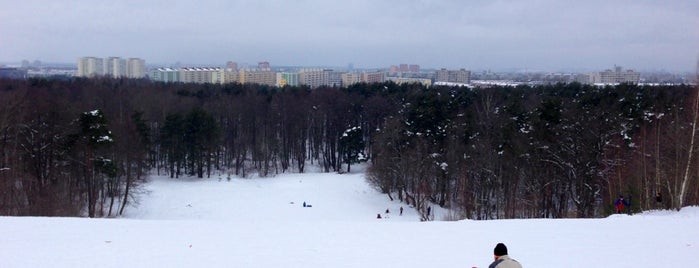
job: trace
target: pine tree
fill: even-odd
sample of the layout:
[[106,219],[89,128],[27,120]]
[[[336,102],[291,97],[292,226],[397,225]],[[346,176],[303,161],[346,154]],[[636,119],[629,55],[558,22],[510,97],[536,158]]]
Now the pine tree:
[[350,168],[351,164],[361,162],[366,160],[364,156],[363,151],[365,147],[365,143],[363,138],[362,131],[361,127],[354,127],[344,131],[344,132],[340,138],[340,148],[344,154],[345,162],[347,165],[347,172],[350,172]]

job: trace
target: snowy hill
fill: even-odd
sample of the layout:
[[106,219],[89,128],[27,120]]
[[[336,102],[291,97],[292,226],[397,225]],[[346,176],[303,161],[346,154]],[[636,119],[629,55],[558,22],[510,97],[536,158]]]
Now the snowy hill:
[[[401,204],[389,200],[386,195],[379,193],[367,185],[362,174],[350,174],[344,175],[314,173],[310,174],[287,174],[272,178],[250,179],[232,179],[228,181],[225,177],[209,179],[174,179],[155,177],[145,189],[150,192],[138,208],[128,210],[126,217],[144,219],[194,219],[252,221],[363,221],[374,221],[379,213],[385,216],[385,210],[389,208],[389,215],[398,214]],[[404,204],[404,217],[389,217],[393,221],[419,221],[419,215]],[[305,202],[313,207],[305,208],[301,205]]]
[[[109,219],[15,217],[0,217],[0,267],[487,267],[492,260],[493,247],[499,242],[507,244],[511,256],[527,267],[690,267],[699,262],[699,208],[691,207],[678,212],[660,211],[631,216],[616,215],[603,219],[517,220],[436,222],[420,222],[417,213],[406,206],[403,216],[398,215],[399,203],[390,201],[367,185],[362,174],[289,174],[265,179],[171,179],[155,176],[146,187],[138,207],[129,209],[125,218]],[[302,207],[304,201],[313,207]],[[390,212],[387,219],[384,212],[388,208]],[[380,212],[384,219],[375,219]]]

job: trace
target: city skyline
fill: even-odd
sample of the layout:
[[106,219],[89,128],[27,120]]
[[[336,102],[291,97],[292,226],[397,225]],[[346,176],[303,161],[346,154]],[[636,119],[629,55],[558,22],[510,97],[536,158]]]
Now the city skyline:
[[415,0],[403,1],[319,1],[309,0],[290,3],[282,1],[220,1],[210,0],[193,2],[141,1],[29,1],[3,3],[6,8],[0,11],[0,62],[15,62],[38,59],[44,62],[74,62],[77,58],[89,55],[100,57],[131,55],[146,59],[149,63],[165,65],[180,62],[187,64],[222,64],[229,60],[253,64],[265,60],[276,66],[346,66],[351,63],[358,68],[385,68],[400,63],[417,63],[423,68],[487,70],[519,69],[548,71],[571,70],[601,70],[617,65],[640,70],[665,70],[675,72],[695,72],[699,55],[699,16],[695,14],[699,7],[697,1],[590,1],[565,3],[551,0],[503,1],[434,1]]

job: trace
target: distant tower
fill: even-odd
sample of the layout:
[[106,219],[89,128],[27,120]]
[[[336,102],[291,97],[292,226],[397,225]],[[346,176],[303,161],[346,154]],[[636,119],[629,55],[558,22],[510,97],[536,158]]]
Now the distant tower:
[[82,57],[78,59],[78,70],[76,76],[83,77],[91,77],[100,76],[104,75],[104,66],[102,58],[92,57]]
[[119,57],[110,57],[106,59],[105,68],[105,75],[111,77],[115,78],[124,77],[127,75],[126,72],[126,60],[122,59]]
[[126,63],[126,76],[129,78],[144,78],[146,73],[145,60],[138,58],[129,58]]
[[270,63],[266,61],[262,61],[264,62],[259,62],[258,65],[258,69],[263,70],[270,70]]
[[389,69],[389,74],[394,75],[396,75],[397,74],[399,69],[398,68],[397,66],[393,65],[391,65]]
[[234,71],[237,71],[238,70],[238,66],[237,62],[232,61],[228,61],[226,64],[226,69],[230,69]]

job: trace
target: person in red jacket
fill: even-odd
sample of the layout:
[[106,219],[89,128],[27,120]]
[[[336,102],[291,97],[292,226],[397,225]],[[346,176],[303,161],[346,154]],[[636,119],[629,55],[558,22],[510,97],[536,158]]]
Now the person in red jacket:
[[615,205],[617,213],[622,213],[624,208],[627,206],[629,206],[629,203],[624,199],[623,195],[620,195],[618,199],[616,200]]

